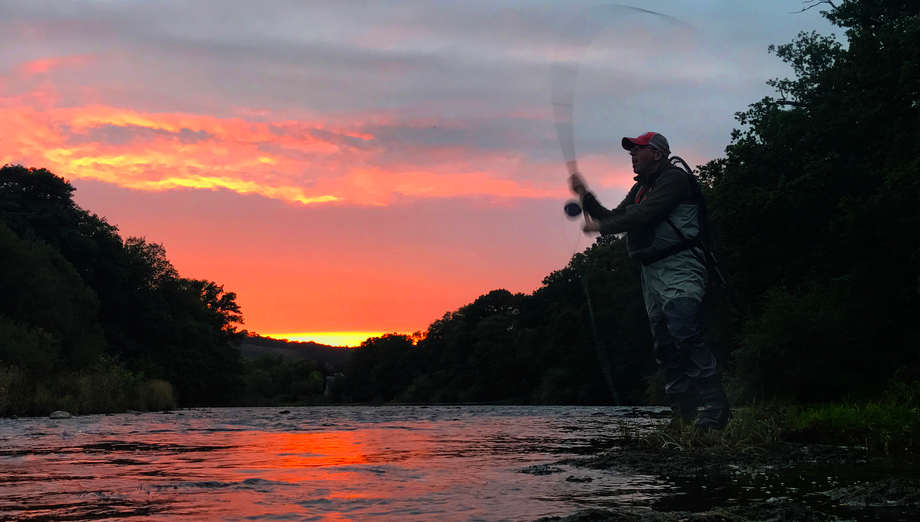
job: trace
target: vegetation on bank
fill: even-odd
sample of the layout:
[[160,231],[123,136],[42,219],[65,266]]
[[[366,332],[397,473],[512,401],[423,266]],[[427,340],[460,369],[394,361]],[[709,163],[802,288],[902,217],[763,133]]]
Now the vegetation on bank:
[[130,410],[147,411],[157,411],[173,409],[177,404],[173,386],[162,379],[145,379],[107,357],[101,357],[97,362],[84,368],[72,370],[59,370],[50,378],[38,378],[27,370],[10,364],[0,369],[0,411],[5,415],[29,415],[61,410],[77,414],[117,412]]
[[812,404],[793,404],[778,402],[737,408],[728,426],[722,431],[700,431],[689,425],[668,424],[651,433],[638,435],[627,430],[623,436],[632,439],[639,436],[648,447],[667,448],[699,452],[745,452],[785,442],[828,444],[862,448],[867,456],[881,456],[917,458],[920,454],[920,382],[895,379],[885,392],[877,400],[859,401],[845,400],[837,402]]
[[811,442],[835,443],[864,446],[868,452],[881,455],[920,455],[920,381],[907,382],[895,380],[883,396],[877,400],[860,402],[844,402],[827,404],[790,407],[785,422],[787,439]]
[[808,405],[794,405],[748,406],[735,409],[733,418],[724,430],[706,432],[695,429],[692,425],[676,426],[664,426],[652,433],[639,435],[628,430],[623,433],[626,438],[640,437],[645,445],[654,448],[666,448],[695,452],[746,452],[786,442],[808,443],[838,445],[861,448],[867,457],[883,456],[916,459],[920,452],[920,408],[898,401],[887,399],[879,401],[843,402]]
[[[308,356],[290,357],[292,344],[246,337],[235,295],[213,282],[179,277],[160,245],[139,238],[120,238],[115,227],[72,202],[73,186],[46,170],[6,165],[0,173],[0,415],[42,414],[57,408],[79,413],[201,405],[300,404],[323,402],[505,402],[543,404],[611,404],[615,394],[625,404],[661,403],[662,396],[635,267],[621,239],[605,236],[545,278],[541,287],[528,295],[496,289],[436,321],[420,336],[385,335],[346,353],[311,348]],[[915,207],[920,198],[920,53],[920,10],[911,4],[885,0],[843,1],[829,9],[826,17],[846,30],[846,44],[810,32],[771,50],[794,69],[795,78],[770,81],[777,92],[742,111],[724,156],[697,168],[706,192],[714,233],[732,291],[712,287],[707,310],[714,348],[724,365],[731,395],[737,404],[796,404],[772,410],[742,410],[722,436],[733,444],[794,438],[859,442],[877,451],[916,450],[917,395],[920,361],[920,222]]]

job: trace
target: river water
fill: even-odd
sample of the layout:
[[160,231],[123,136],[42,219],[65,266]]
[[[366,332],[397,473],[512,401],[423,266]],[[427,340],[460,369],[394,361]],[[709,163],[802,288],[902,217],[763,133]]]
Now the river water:
[[660,421],[654,408],[503,406],[350,406],[340,407],[190,409],[177,412],[81,416],[68,419],[33,418],[0,420],[0,518],[7,520],[45,519],[78,520],[129,517],[141,519],[308,520],[526,520],[613,505],[645,505],[673,487],[653,477],[557,464],[559,460],[609,449],[624,429],[641,431]]

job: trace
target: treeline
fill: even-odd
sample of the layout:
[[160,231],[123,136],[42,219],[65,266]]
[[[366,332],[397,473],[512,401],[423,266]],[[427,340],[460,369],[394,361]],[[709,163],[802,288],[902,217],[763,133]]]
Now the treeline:
[[[612,403],[614,397],[600,367],[609,366],[620,400],[634,405],[646,402],[645,377],[654,370],[643,307],[640,301],[636,270],[626,256],[624,243],[611,237],[574,256],[568,266],[547,276],[541,288],[529,296],[497,289],[433,323],[421,339],[395,334],[367,340],[355,351],[337,388],[338,398],[349,401],[468,402],[502,402],[556,404]],[[587,284],[600,340],[594,340],[585,289]]]
[[266,357],[280,357],[291,360],[310,360],[315,362],[331,372],[341,371],[345,363],[350,357],[351,349],[346,347],[337,347],[321,344],[311,341],[293,341],[263,337],[250,332],[246,332],[234,345],[241,353],[244,358],[255,359]]
[[272,339],[247,333],[232,344],[242,355],[244,388],[235,392],[228,400],[228,404],[245,405],[289,405],[320,404],[332,402],[332,383],[341,376],[345,365],[352,355],[352,350],[344,347],[334,347],[311,342],[295,342]]
[[167,409],[182,406],[314,403],[326,401],[326,377],[341,373],[348,351],[311,343],[287,343],[259,337],[238,329],[243,320],[235,295],[213,281],[180,278],[161,245],[136,237],[122,238],[106,220],[74,204],[74,186],[49,171],[10,165],[0,168],[0,296],[0,416],[45,414],[60,409],[80,413]]
[[226,391],[242,387],[240,359],[229,343],[239,335],[235,327],[241,320],[235,296],[214,282],[179,277],[160,245],[137,238],[122,239],[113,225],[73,203],[73,186],[46,170],[12,165],[0,169],[0,329],[0,415],[40,414],[56,408],[79,412],[166,408],[179,404],[216,404],[226,401]]
[[876,395],[893,379],[912,382],[920,379],[920,324],[916,320],[920,305],[920,134],[920,3],[886,0],[843,1],[824,15],[846,31],[846,45],[815,33],[803,33],[793,42],[770,49],[795,71],[795,78],[771,80],[777,96],[764,98],[737,116],[743,128],[734,132],[725,156],[702,167],[701,174],[711,187],[709,197],[719,231],[725,264],[744,309],[743,321],[733,327],[737,340],[733,356],[736,393],[744,399],[778,398],[797,401],[816,401]]
[[[846,31],[846,45],[815,33],[801,33],[794,42],[769,49],[793,68],[795,78],[771,80],[777,95],[760,100],[736,115],[741,128],[734,131],[724,156],[698,168],[706,193],[714,234],[731,290],[713,289],[707,305],[713,344],[726,367],[730,390],[735,400],[807,402],[880,397],[885,390],[897,390],[920,380],[920,236],[920,26],[920,8],[916,3],[884,0],[828,2],[825,17]],[[496,290],[433,323],[422,342],[396,335],[367,340],[354,355],[339,393],[349,401],[510,401],[566,403],[610,402],[612,396],[601,369],[608,365],[620,401],[633,404],[656,400],[657,386],[635,266],[626,258],[622,241],[604,237],[561,270],[551,273],[531,296]],[[598,330],[597,341],[591,333],[589,293]]]

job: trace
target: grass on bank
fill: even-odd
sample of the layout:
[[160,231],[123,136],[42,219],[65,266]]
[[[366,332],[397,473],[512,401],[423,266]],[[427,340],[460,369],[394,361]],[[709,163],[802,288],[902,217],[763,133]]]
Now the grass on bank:
[[863,447],[868,455],[907,456],[916,457],[920,452],[920,409],[913,400],[888,396],[885,400],[871,402],[847,403],[801,406],[758,406],[735,409],[733,418],[723,431],[702,432],[690,426],[675,428],[664,427],[646,436],[645,442],[656,447],[668,447],[682,450],[753,451],[764,446],[781,442],[803,442],[819,444],[835,444]]
[[755,450],[761,447],[783,441],[785,413],[782,408],[772,407],[748,407],[735,409],[728,425],[721,431],[700,431],[691,424],[665,425],[644,437],[644,443],[650,446],[690,451],[716,450],[733,452]]
[[786,421],[787,439],[808,442],[824,442],[864,446],[869,454],[896,455],[917,454],[920,449],[917,438],[920,433],[920,409],[908,405],[879,402],[871,402],[860,404],[831,404],[818,407],[799,408],[791,412]]
[[89,368],[77,371],[62,371],[47,375],[36,375],[15,366],[0,367],[0,416],[42,416],[56,410],[63,410],[75,414],[123,412],[128,410],[155,411],[174,409],[177,404],[172,384],[163,380],[142,378],[112,360],[103,359]]

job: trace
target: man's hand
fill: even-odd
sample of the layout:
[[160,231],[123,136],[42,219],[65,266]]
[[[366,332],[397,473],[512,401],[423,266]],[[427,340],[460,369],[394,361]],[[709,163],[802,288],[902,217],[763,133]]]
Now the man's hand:
[[573,172],[569,178],[570,187],[573,193],[574,193],[580,197],[583,197],[587,190],[586,184],[581,176],[577,172]]
[[568,171],[570,174],[574,174],[578,173],[578,169],[577,162],[576,160],[571,160],[566,162],[566,166]]

